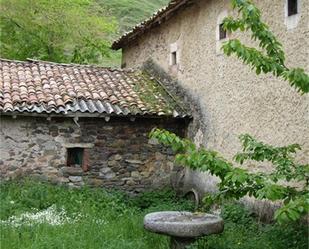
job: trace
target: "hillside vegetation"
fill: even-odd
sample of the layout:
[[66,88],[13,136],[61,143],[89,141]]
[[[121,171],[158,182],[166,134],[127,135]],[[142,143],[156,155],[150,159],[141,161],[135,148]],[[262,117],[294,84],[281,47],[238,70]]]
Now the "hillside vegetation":
[[134,26],[150,16],[157,10],[166,5],[170,0],[98,0],[98,3],[110,10],[111,12],[116,18],[119,23],[119,32],[121,33],[130,30]]
[[[118,23],[118,28],[113,35],[113,39],[117,39],[119,37],[124,33],[128,31],[133,27],[149,17],[158,10],[168,4],[169,0],[97,0],[101,7],[109,9],[110,14],[114,16]],[[112,51],[108,57],[103,58],[101,64],[114,67],[120,66],[121,58],[121,51]]]
[[112,41],[138,23],[145,19],[168,2],[168,0],[55,0],[51,1],[41,0],[1,0],[0,9],[0,28],[1,32],[0,41],[0,57],[9,59],[24,60],[31,58],[49,61],[68,63],[97,64],[108,66],[119,66],[120,62],[120,52],[111,51],[110,48]]

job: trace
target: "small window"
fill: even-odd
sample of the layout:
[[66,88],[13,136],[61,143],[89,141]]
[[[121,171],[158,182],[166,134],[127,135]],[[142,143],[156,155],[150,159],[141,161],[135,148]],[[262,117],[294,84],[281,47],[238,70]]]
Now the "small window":
[[219,26],[219,39],[221,40],[227,38],[227,34],[226,30],[225,30],[223,25],[225,24],[221,23]]
[[294,15],[298,13],[298,7],[297,9],[298,1],[298,0],[288,0],[288,16],[290,16]]
[[82,167],[83,166],[84,148],[67,148],[67,166],[75,166],[77,165]]
[[176,65],[177,63],[177,52],[175,51],[171,53],[171,63],[172,65]]

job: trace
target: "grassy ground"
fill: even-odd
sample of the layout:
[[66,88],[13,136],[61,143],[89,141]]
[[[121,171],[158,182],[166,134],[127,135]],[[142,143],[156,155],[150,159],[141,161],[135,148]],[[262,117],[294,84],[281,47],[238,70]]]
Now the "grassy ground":
[[[162,210],[191,210],[192,206],[187,201],[178,199],[172,191],[164,191],[148,193],[135,198],[129,198],[120,192],[107,192],[101,189],[72,189],[29,181],[20,183],[12,182],[0,184],[1,210],[0,208],[1,249],[17,249],[22,248],[43,249],[89,249],[168,249],[169,242],[167,237],[146,232],[142,225],[143,216],[148,212]],[[225,231],[222,235],[211,236],[207,240],[202,239],[192,248],[199,249],[205,248],[213,249],[304,249],[308,247],[305,227],[295,226],[262,225],[255,222],[242,207],[235,205],[226,205],[222,214],[226,222]],[[29,221],[29,213],[32,218]]]

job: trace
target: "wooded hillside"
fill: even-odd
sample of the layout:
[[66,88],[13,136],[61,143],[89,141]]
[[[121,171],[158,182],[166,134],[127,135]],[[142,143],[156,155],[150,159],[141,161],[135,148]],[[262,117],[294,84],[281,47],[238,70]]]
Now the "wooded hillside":
[[55,0],[51,1],[45,0],[1,0],[0,9],[0,27],[1,31],[0,42],[0,57],[10,59],[23,60],[30,58],[58,62],[70,63],[97,64],[108,66],[118,66],[120,63],[120,52],[111,51],[109,47],[112,41],[122,33],[128,30],[133,26],[149,16],[168,2],[168,0]]

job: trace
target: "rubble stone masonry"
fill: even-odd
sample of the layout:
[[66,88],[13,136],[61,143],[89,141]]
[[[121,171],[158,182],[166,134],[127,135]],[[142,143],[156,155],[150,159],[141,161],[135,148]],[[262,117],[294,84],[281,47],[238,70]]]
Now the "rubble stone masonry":
[[[45,118],[23,117],[18,115],[15,120],[10,116],[2,116],[0,126],[0,147],[1,151],[0,168],[0,179],[5,180],[22,176],[33,176],[56,183],[61,183],[73,186],[81,186],[85,184],[92,186],[114,188],[120,189],[132,193],[136,193],[146,190],[170,185],[172,173],[176,173],[173,162],[174,158],[171,151],[148,139],[148,135],[152,128],[159,127],[168,129],[180,135],[184,135],[186,125],[184,120],[170,119],[138,119],[131,121],[127,118],[112,118],[108,123],[102,118],[83,118],[78,120],[78,125],[70,118],[53,118],[49,121]],[[83,165],[67,165],[67,150],[74,147],[83,149]]]

